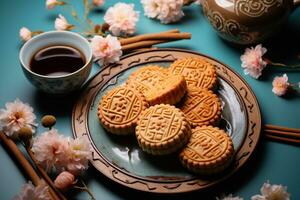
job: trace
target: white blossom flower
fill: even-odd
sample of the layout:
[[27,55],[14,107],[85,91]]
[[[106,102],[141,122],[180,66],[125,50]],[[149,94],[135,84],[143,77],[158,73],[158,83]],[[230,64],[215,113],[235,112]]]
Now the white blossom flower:
[[107,35],[106,38],[105,38],[101,36],[94,36],[91,41],[91,45],[94,57],[97,60],[102,64],[114,63],[118,61],[119,61],[120,57],[122,54],[121,45],[119,41],[116,37],[109,35]]
[[179,21],[184,15],[183,11],[182,10],[183,4],[183,0],[141,0],[142,5],[143,5],[145,17],[146,16],[150,18],[155,18],[160,19],[161,23],[165,24]]
[[260,44],[255,47],[256,48],[251,47],[250,49],[248,48],[246,49],[244,54],[241,56],[242,66],[244,68],[244,72],[246,75],[248,74],[252,77],[257,79],[258,78],[261,76],[262,72],[262,70],[266,67],[267,63],[267,62],[263,60],[263,56],[267,51],[267,49],[261,46],[263,45]]
[[97,7],[101,7],[103,4],[104,6],[105,0],[93,0],[92,3],[93,5]]
[[284,75],[280,77],[281,76],[276,76],[273,81],[272,84],[273,87],[272,92],[277,95],[280,96],[285,95],[289,87],[288,77],[285,73]]
[[266,184],[265,182],[261,188],[261,195],[255,195],[251,197],[251,200],[290,200],[290,195],[287,191],[287,187],[286,186],[278,185],[272,185],[267,182]]
[[11,200],[51,200],[51,198],[49,194],[48,187],[44,181],[41,181],[36,187],[30,182],[27,183],[23,185],[20,193]]
[[67,30],[71,30],[74,26],[68,23],[68,22],[64,16],[60,14],[59,13],[59,17],[57,19],[56,17],[55,24],[55,29],[60,31]]
[[58,189],[65,190],[67,189],[75,183],[76,183],[75,178],[75,176],[71,173],[67,171],[64,171],[60,173],[56,178],[54,182],[54,184]]
[[13,102],[9,102],[5,104],[6,109],[1,109],[0,112],[0,130],[4,132],[6,135],[10,137],[17,133],[22,127],[29,127],[34,134],[35,130],[34,127],[38,125],[35,122],[36,117],[33,112],[33,108],[27,104],[24,103],[18,99],[17,99]]
[[130,35],[134,33],[135,32],[136,24],[138,20],[139,16],[139,12],[135,11],[134,8],[134,4],[118,3],[111,7],[106,11],[106,12],[104,16],[104,20],[108,25],[109,23],[109,30],[112,34],[116,36],[125,35]]
[[50,171],[53,167],[60,166],[58,167],[59,169],[61,165],[66,165],[65,162],[67,151],[68,153],[70,149],[69,146],[69,140],[61,135],[60,136],[58,132],[56,129],[52,129],[48,131],[47,131],[36,137],[33,140],[32,148],[31,149],[33,152],[37,161],[47,170],[45,171]]
[[71,153],[67,156],[69,156],[68,162],[66,168],[68,171],[74,174],[76,174],[81,173],[79,172],[88,168],[88,162],[92,157],[92,148],[87,138],[85,137],[80,137],[70,141],[70,147],[71,151],[68,152]]
[[215,199],[220,200],[243,200],[243,198],[241,198],[237,196],[238,197],[233,197],[233,195],[232,194],[228,194],[230,195],[219,198],[218,197]]
[[25,41],[25,42],[31,39],[32,37],[32,33],[28,28],[24,27],[22,27],[19,32],[19,37],[20,35],[21,40]]
[[65,3],[60,1],[54,0],[46,0],[46,8],[48,9],[52,9],[56,6],[60,5],[64,5]]

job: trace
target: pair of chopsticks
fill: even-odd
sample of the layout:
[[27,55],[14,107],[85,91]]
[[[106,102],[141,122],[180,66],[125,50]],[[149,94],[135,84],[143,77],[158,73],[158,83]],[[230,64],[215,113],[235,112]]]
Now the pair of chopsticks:
[[157,44],[170,42],[185,39],[189,39],[191,38],[191,34],[186,32],[181,32],[177,29],[172,29],[167,31],[156,33],[152,33],[139,35],[128,38],[124,38],[120,39],[120,42],[122,47],[122,51],[128,51],[137,49],[150,47],[153,45]]
[[264,127],[264,136],[267,138],[278,141],[289,143],[297,145],[300,145],[300,129],[284,127],[274,125],[266,124]]
[[[48,183],[49,194],[52,200],[66,200],[66,199],[62,193],[54,186],[54,184],[45,171],[38,165],[35,166],[39,172],[40,176],[37,173],[34,168],[19,149],[18,147],[13,140],[8,137],[2,132],[0,130],[0,140],[2,143],[7,149],[16,159],[24,171],[28,176],[31,180],[34,185],[37,186],[42,179],[44,179],[46,183],[47,185]],[[30,149],[25,148],[33,162],[37,163],[34,156]]]

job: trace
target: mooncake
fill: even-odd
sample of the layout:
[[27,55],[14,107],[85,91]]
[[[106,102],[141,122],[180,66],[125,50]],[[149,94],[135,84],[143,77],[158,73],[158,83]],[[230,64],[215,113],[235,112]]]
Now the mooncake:
[[195,87],[188,87],[186,95],[185,95],[177,106],[180,108],[186,118],[190,123],[192,127],[206,125],[216,125],[220,118],[222,109],[221,107],[221,103],[217,95],[215,94],[210,90],[197,88]]
[[127,85],[141,91],[144,95],[147,101],[150,105],[161,104],[176,104],[184,95],[186,91],[186,82],[183,76],[179,75],[174,75],[170,73],[167,69],[157,66],[150,65],[152,66],[145,66],[140,68],[131,74],[126,82]]
[[180,149],[186,144],[190,137],[191,133],[191,129],[189,124],[181,111],[173,106],[165,104],[161,104],[152,106],[145,110],[142,114],[140,118],[136,127],[136,135],[138,143],[142,150],[150,154],[157,155],[163,155],[172,153]]
[[217,76],[215,68],[215,66],[207,61],[203,59],[194,57],[187,57],[189,58],[185,58],[177,60],[172,64],[171,65],[169,69],[171,73],[175,74],[176,75],[183,75],[186,81],[188,87],[189,86],[196,87],[200,88],[213,89],[216,87],[217,83]]
[[114,134],[123,135],[133,134],[138,120],[142,112],[148,107],[148,103],[142,93],[132,88],[124,86],[119,86],[109,91],[103,96],[101,101],[98,107],[98,117],[100,122],[105,129],[110,132]]
[[189,170],[196,173],[206,175],[214,174],[219,173],[229,166],[234,156],[234,149],[232,141],[230,137],[222,130],[216,127],[208,126],[204,126],[198,127],[192,130],[192,134],[190,139],[186,146],[182,150],[179,156],[182,164]]

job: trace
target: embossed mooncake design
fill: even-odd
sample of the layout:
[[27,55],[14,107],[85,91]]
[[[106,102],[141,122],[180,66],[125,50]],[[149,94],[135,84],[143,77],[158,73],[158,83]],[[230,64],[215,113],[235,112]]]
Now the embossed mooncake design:
[[188,87],[189,86],[210,89],[214,89],[217,83],[217,76],[214,65],[208,62],[203,59],[192,57],[180,59],[171,64],[171,65],[169,69],[173,74],[179,75],[183,75],[186,81]]
[[98,115],[100,122],[106,130],[112,133],[120,135],[125,135],[134,133],[135,127],[138,120],[141,114],[148,106],[148,104],[144,96],[138,91],[132,88],[124,86],[120,86],[111,90],[103,96],[101,101],[98,107]]
[[216,127],[208,126],[204,126],[198,127],[192,130],[192,135],[187,145],[181,152],[179,157],[183,165],[188,169],[193,172],[207,175],[221,172],[230,165],[234,155],[234,149],[232,141],[230,137],[222,130]]
[[144,151],[150,154],[157,155],[162,155],[171,153],[177,151],[185,145],[189,139],[191,134],[191,129],[189,124],[184,117],[182,112],[178,109],[173,106],[164,104],[160,104],[158,105],[152,106],[144,111],[141,116],[136,127],[136,134],[139,145],[142,149]]
[[150,105],[161,104],[161,103],[168,104],[174,104],[178,102],[184,95],[186,91],[186,83],[184,77],[180,75],[176,75],[170,74],[168,70],[158,66],[150,65],[152,66],[145,66],[140,68],[131,74],[128,79],[126,84],[142,92]]
[[192,87],[188,87],[187,92],[186,94],[178,105],[178,106],[184,114],[187,120],[188,120],[192,127],[206,125],[216,125],[216,123],[220,119],[221,113],[221,103],[219,99],[216,94],[209,90]]

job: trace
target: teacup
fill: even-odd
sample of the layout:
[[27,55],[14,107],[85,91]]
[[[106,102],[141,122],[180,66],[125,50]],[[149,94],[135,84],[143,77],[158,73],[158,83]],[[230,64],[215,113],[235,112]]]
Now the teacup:
[[[38,89],[46,93],[53,94],[58,94],[60,95],[67,94],[79,89],[87,79],[90,73],[92,65],[92,50],[89,43],[87,39],[76,33],[67,31],[49,31],[36,36],[31,39],[24,44],[20,51],[19,57],[23,71],[27,79]],[[53,46],[57,46],[57,45],[73,47],[81,52],[84,58],[85,62],[83,66],[76,71],[67,74],[50,76],[48,75],[42,75],[35,72],[30,68],[30,63],[35,53],[44,48]]]

